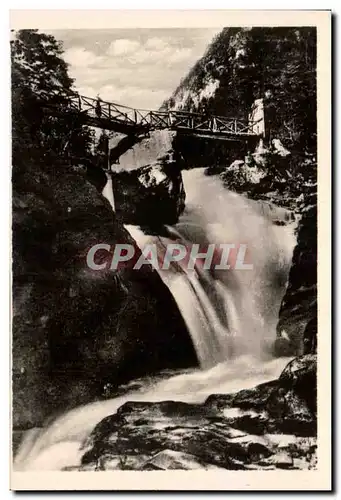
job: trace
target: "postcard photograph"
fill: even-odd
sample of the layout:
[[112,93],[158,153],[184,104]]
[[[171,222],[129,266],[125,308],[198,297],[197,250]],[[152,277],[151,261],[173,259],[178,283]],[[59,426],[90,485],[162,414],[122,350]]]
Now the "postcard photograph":
[[135,26],[119,24],[119,11],[95,16],[64,11],[64,22],[27,14],[13,11],[11,27],[12,156],[12,489],[119,489],[130,490],[329,489],[331,469],[330,382],[330,189],[330,11],[242,12],[206,18],[198,12],[198,22],[176,22],[176,12],[159,14],[161,22],[136,14]]

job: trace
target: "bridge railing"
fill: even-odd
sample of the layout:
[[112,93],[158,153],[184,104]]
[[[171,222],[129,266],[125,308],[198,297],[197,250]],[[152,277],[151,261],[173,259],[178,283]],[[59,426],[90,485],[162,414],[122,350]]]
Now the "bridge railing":
[[88,97],[77,94],[69,96],[70,107],[77,110],[82,113],[85,113],[89,116],[95,118],[100,118],[112,120],[118,120],[127,123],[131,123],[131,125],[136,125],[137,121],[136,117],[135,110],[131,108]]
[[151,111],[146,118],[152,129],[153,128],[188,129],[204,132],[209,132],[225,134],[232,134],[236,135],[241,134],[254,135],[253,128],[256,122],[251,122],[243,121],[239,119],[220,116],[203,115],[198,113],[193,113],[178,111],[168,111],[164,112],[156,111]]
[[[120,122],[133,128],[140,127],[148,130],[169,128],[170,129],[189,129],[194,131],[203,132],[219,133],[222,135],[255,135],[254,128],[255,124],[259,121],[245,121],[235,118],[231,118],[223,116],[215,116],[204,114],[182,111],[171,110],[167,111],[149,111],[140,109],[136,109],[114,103],[87,97],[68,90],[62,93],[57,92],[56,96],[64,96],[63,103],[68,109],[73,110],[95,119],[106,119],[112,121]],[[53,100],[50,93],[49,96],[50,105],[53,105]]]

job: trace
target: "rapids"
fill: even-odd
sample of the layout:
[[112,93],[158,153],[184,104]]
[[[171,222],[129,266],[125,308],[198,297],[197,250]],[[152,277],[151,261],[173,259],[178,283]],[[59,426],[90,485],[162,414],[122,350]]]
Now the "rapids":
[[[167,237],[148,236],[135,226],[125,226],[141,248],[147,243],[156,242],[159,246],[171,241],[184,241],[190,243],[246,243],[253,268],[245,270],[231,269],[211,272],[197,269],[190,273],[182,266],[171,266],[169,271],[159,270],[160,276],[172,293],[185,320],[200,362],[200,368],[169,374],[167,378],[146,378],[139,389],[128,390],[124,395],[109,400],[96,402],[72,410],[50,422],[45,428],[28,431],[14,460],[14,470],[60,470],[66,466],[79,464],[84,451],[81,446],[96,424],[115,411],[127,401],[150,401],[175,400],[189,402],[203,402],[210,394],[235,392],[277,378],[289,360],[285,358],[272,358],[271,347],[275,339],[279,308],[286,286],[295,240],[293,222],[281,226],[273,223],[279,219],[288,220],[288,212],[264,203],[249,200],[245,197],[226,190],[218,178],[204,175],[203,168],[182,172],[186,196],[186,208],[177,225],[168,229]],[[111,190],[107,185],[103,192],[115,209]]]

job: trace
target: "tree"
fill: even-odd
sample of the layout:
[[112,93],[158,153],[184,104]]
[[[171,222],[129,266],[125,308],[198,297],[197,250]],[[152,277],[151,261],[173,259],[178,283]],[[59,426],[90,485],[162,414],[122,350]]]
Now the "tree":
[[80,117],[64,113],[57,117],[43,112],[40,103],[42,97],[62,109],[67,106],[68,95],[72,90],[73,81],[68,74],[68,65],[62,58],[63,52],[62,44],[51,35],[40,33],[36,30],[21,30],[15,33],[15,38],[11,42],[12,78],[12,156],[14,173],[32,162],[41,161],[48,165],[65,156],[66,151],[70,154],[76,156],[86,156],[90,153],[93,136],[89,128],[82,125]]

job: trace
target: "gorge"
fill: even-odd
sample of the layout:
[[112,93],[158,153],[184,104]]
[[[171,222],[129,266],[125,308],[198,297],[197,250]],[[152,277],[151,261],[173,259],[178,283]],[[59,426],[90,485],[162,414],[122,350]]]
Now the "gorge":
[[[289,108],[294,100],[285,80],[294,73],[313,89],[313,77],[292,67],[295,57],[288,58],[288,47],[305,47],[306,57],[301,63],[313,68],[315,33],[303,28],[289,30],[228,28],[222,31],[164,107],[211,112],[227,108],[239,113],[269,89],[264,69],[270,67],[270,48],[276,51],[271,93],[266,93],[270,108],[278,104],[276,92],[281,84],[285,93],[275,119],[270,117],[271,133],[263,145],[249,151],[237,144],[195,143],[166,131],[155,132],[122,155],[110,174],[53,160],[48,170],[43,162],[20,160],[13,173],[13,283],[14,305],[13,332],[13,426],[19,437],[14,461],[16,470],[149,470],[219,468],[236,470],[313,468],[316,464],[316,160],[313,133],[307,133],[301,122],[306,123],[307,100],[296,107],[298,116]],[[247,243],[255,267],[251,270],[208,271],[196,268],[194,274],[176,265],[158,274],[150,268],[91,271],[85,264],[86,251],[99,240],[111,244],[136,243],[141,250],[147,242],[155,242],[161,250],[168,242],[211,243]],[[290,135],[286,135],[284,126],[291,112]],[[304,96],[311,103],[312,95]]]

